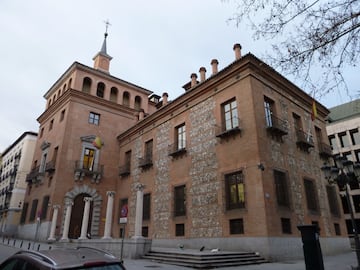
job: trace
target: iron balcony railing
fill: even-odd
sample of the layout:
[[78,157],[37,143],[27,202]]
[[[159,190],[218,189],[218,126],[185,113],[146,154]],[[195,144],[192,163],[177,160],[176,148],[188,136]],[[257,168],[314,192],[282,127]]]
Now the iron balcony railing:
[[225,121],[220,125],[216,125],[216,129],[215,131],[216,137],[222,138],[241,133],[240,120],[238,117],[234,117],[230,119],[226,121]]
[[279,136],[287,135],[288,133],[288,125],[287,121],[281,119],[273,115],[269,115],[271,116],[266,116],[265,121],[266,119],[266,127],[268,131],[274,134],[281,135]]
[[320,142],[318,146],[319,148],[319,155],[324,158],[328,158],[332,156],[332,147],[328,144],[321,142]]
[[183,141],[179,141],[168,146],[168,155],[171,156],[175,156],[180,155],[186,152],[186,144],[185,140],[181,140]]
[[140,158],[139,159],[139,166],[143,168],[151,167],[153,165],[152,156],[151,154],[146,154],[144,157]]
[[312,134],[309,132],[305,132],[299,129],[297,130],[296,131],[296,142],[299,147],[305,149],[303,150],[307,150],[310,148],[314,147],[314,142]]
[[129,175],[131,171],[130,172],[131,166],[129,161],[128,163],[127,163],[124,165],[119,167],[119,174],[120,176],[124,176]]

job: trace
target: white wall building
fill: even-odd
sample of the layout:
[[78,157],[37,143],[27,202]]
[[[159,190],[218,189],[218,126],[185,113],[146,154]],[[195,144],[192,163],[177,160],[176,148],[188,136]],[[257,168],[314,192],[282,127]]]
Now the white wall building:
[[1,154],[1,158],[2,162],[0,168],[0,233],[3,235],[13,235],[16,231],[19,222],[27,185],[26,180],[27,175],[30,171],[37,138],[37,133],[33,132],[25,132]]
[[[334,156],[341,155],[354,162],[360,162],[360,99],[331,108],[327,126],[326,128],[329,140],[332,147]],[[356,180],[350,184],[350,193],[351,197],[350,200],[355,211],[355,218],[358,231],[360,230],[360,188],[358,182]],[[352,236],[352,227],[349,209],[345,195],[345,191],[340,191],[344,213],[345,215],[348,234]]]

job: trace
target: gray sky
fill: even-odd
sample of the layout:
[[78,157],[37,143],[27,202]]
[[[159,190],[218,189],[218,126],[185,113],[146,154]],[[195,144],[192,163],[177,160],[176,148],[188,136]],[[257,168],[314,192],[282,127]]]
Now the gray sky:
[[[36,120],[45,108],[45,100],[43,96],[52,85],[74,61],[93,67],[92,57],[100,50],[103,40],[105,29],[104,21],[109,20],[110,24],[107,41],[107,53],[113,57],[110,66],[110,74],[148,89],[160,95],[164,92],[168,92],[170,101],[183,93],[182,86],[190,80],[190,74],[194,72],[198,73],[200,67],[205,66],[209,75],[211,71],[210,61],[215,58],[219,60],[219,70],[234,61],[233,44],[241,43],[243,54],[250,52],[260,58],[270,49],[269,42],[252,40],[250,29],[245,25],[238,28],[233,24],[228,24],[227,19],[234,13],[234,5],[231,1],[225,2],[218,0],[156,0],[152,1],[138,0],[125,1],[113,0],[64,0],[60,1],[42,0],[0,0],[0,7],[0,91],[1,95],[0,112],[0,152],[6,149],[25,131],[38,131],[39,126]],[[332,107],[351,100],[346,96],[341,96],[336,93],[320,100],[325,106]],[[355,72],[351,71],[348,78],[355,85]],[[355,94],[356,90],[350,89]]]

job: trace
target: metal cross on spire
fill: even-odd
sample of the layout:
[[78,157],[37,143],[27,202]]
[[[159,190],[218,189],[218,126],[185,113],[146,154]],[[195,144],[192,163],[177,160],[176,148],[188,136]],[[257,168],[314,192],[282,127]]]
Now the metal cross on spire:
[[105,36],[106,35],[107,36],[108,35],[107,31],[108,33],[108,27],[111,26],[111,25],[108,19],[105,21],[104,22],[106,26]]

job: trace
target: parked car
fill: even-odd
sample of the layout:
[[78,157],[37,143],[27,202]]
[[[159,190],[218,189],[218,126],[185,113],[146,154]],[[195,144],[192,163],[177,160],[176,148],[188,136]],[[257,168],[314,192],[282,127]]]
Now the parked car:
[[4,261],[0,266],[0,270],[28,270],[71,269],[80,269],[103,270],[125,270],[125,268],[120,260],[111,254],[98,249],[87,247],[80,247],[76,248],[63,248],[48,250],[33,251],[29,250],[23,250],[16,253]]

